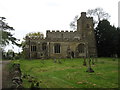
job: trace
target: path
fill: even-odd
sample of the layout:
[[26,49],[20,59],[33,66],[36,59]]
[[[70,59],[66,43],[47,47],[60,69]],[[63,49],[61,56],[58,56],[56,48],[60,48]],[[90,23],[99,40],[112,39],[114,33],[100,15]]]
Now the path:
[[7,61],[2,61],[1,65],[0,63],[0,68],[2,68],[0,72],[1,75],[0,76],[2,76],[2,78],[0,78],[1,79],[2,79],[0,83],[0,89],[3,88],[10,88],[10,83],[9,82],[10,80],[9,75],[9,71],[8,71],[6,66],[10,61],[11,60]]
[[0,61],[0,90],[2,89],[2,61]]

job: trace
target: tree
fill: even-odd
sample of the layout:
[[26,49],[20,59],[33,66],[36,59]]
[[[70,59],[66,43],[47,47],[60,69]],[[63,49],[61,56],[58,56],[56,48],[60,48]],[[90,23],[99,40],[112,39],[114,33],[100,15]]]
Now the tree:
[[26,44],[26,39],[29,38],[39,38],[43,39],[44,38],[44,34],[40,32],[29,32],[31,33],[27,33],[25,37],[22,39],[25,40],[21,42],[21,46],[24,47]]
[[12,59],[11,60],[14,59],[15,54],[13,50],[9,49],[7,53],[7,59],[10,59],[8,60]]
[[74,19],[70,24],[70,27],[74,30],[78,29],[77,28],[77,21],[79,17],[78,16],[77,14]]
[[95,30],[95,34],[97,43],[98,56],[110,57],[112,55],[116,54],[117,52],[116,53],[118,41],[118,36],[117,31],[115,27],[110,25],[110,22],[107,20],[103,20],[99,22]]
[[21,53],[23,58],[27,58],[26,55],[27,57],[26,53],[27,54],[25,51],[26,46],[29,45],[30,45],[30,39],[35,38],[44,39],[44,34],[40,32],[29,32],[31,33],[27,33],[25,37],[22,39],[25,40],[21,42],[22,47],[23,51]]
[[96,24],[97,23],[98,24],[101,20],[105,19],[108,20],[110,16],[109,14],[105,12],[102,8],[96,8],[94,9],[88,9],[87,14],[89,17],[93,17],[94,19],[94,23]]
[[9,32],[14,30],[14,28],[8,25],[5,21],[6,18],[2,17],[0,17],[0,33],[2,34],[1,37],[0,42],[2,43],[0,44],[2,48],[3,47],[9,44],[10,44],[10,42],[15,45],[19,46],[21,45],[16,42],[20,40],[16,38],[15,38],[11,32]]
[[[102,8],[97,8],[93,9],[88,9],[87,12],[87,16],[89,17],[93,17],[93,19],[94,27],[96,25],[97,27],[97,25],[100,21],[104,19],[108,20],[110,16],[109,14],[105,12]],[[77,28],[77,21],[79,17],[77,14],[71,23],[70,21],[70,28],[72,28],[74,30],[78,29]]]
[[13,50],[11,49],[10,48],[7,52],[3,50],[2,53],[2,59],[5,60],[13,60],[15,56],[15,54]]
[[44,34],[40,32],[31,32],[27,34],[26,33],[26,37],[31,37],[29,38],[35,37],[42,38],[40,39],[44,38]]

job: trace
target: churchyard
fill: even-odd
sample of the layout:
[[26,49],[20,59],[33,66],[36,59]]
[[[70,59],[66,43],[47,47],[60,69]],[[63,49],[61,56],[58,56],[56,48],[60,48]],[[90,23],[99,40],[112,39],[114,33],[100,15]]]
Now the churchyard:
[[88,58],[87,60],[86,67],[83,62],[84,62],[83,58],[78,58],[76,59],[54,59],[42,60],[38,59],[34,60],[12,60],[10,64],[9,63],[9,67],[10,69],[13,64],[20,64],[20,66],[22,73],[22,82],[23,80],[22,86],[25,88],[37,87],[40,88],[118,88],[118,67],[118,60],[120,60],[120,59],[106,58],[97,58],[96,62],[95,60],[93,65],[91,62],[91,68],[95,71],[93,72],[86,72],[86,71],[88,68]]

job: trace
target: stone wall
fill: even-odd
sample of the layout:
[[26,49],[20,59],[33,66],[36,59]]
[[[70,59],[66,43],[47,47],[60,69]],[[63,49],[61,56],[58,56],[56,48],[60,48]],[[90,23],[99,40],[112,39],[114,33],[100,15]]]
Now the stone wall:
[[20,67],[20,64],[13,64],[11,73],[12,77],[12,84],[11,88],[17,89],[22,88],[23,88],[22,85],[22,76],[21,78],[22,75]]
[[70,39],[75,38],[80,38],[81,36],[81,34],[76,31],[56,31],[52,30],[54,31],[47,30],[46,34],[46,38],[49,39],[61,38],[65,39],[66,38]]
[[[49,57],[52,58],[67,58],[68,56],[68,52],[67,52],[69,47],[70,51],[70,53],[73,52],[74,54],[74,58],[76,58],[81,56],[83,56],[81,57],[86,56],[86,50],[85,52],[80,54],[77,56],[77,51],[76,50],[79,44],[85,44],[85,42],[50,42],[50,48]],[[54,53],[54,45],[55,43],[59,43],[61,45],[60,52],[61,53]],[[71,56],[71,55],[70,54],[70,56]]]

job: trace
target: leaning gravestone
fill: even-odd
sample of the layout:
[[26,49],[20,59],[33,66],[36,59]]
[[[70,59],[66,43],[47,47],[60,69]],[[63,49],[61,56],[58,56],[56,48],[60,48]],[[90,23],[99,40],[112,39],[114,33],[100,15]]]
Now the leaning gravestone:
[[58,58],[58,63],[61,64],[62,64],[61,57]]
[[86,66],[86,58],[84,56],[83,60],[84,58],[83,65]]
[[58,58],[58,63],[61,64],[62,64],[61,60],[59,59]]
[[55,64],[57,61],[55,57],[54,62]]
[[86,72],[94,72],[94,71],[91,67],[91,59],[89,57],[88,66],[88,70],[87,68]]
[[39,88],[39,82],[37,82],[35,86],[37,88]]

